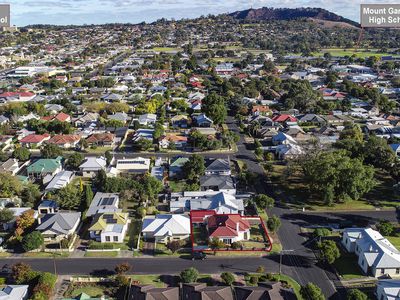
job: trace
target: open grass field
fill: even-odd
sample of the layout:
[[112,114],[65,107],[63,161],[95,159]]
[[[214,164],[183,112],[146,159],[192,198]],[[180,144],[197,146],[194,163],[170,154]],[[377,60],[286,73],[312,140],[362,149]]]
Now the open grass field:
[[273,171],[270,173],[270,177],[276,188],[277,193],[280,194],[281,199],[291,206],[298,209],[302,209],[303,207],[307,210],[320,211],[340,211],[363,210],[390,209],[394,209],[399,204],[400,196],[395,194],[392,187],[395,182],[388,174],[382,171],[376,171],[375,176],[377,184],[371,191],[358,200],[349,200],[342,203],[338,203],[333,206],[326,206],[322,200],[323,196],[314,195],[310,194],[309,188],[305,183],[300,172],[298,171],[292,172],[288,177],[286,165],[274,165]]
[[372,56],[380,56],[378,57],[391,55],[393,54],[383,52],[379,52],[379,50],[377,49],[356,49],[352,48],[348,49],[332,48],[326,48],[328,49],[324,49],[319,52],[315,53],[313,53],[313,56],[322,56],[326,53],[330,53],[333,56],[339,57],[350,56],[355,55],[360,58],[366,58]]

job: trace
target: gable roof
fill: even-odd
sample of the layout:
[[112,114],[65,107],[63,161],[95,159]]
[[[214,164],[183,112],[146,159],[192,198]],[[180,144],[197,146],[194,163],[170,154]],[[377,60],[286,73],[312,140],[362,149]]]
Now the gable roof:
[[205,171],[208,172],[223,172],[230,171],[230,163],[228,159],[215,159],[207,166]]
[[[122,225],[126,225],[128,222],[128,213],[116,212],[112,213],[104,213],[95,215],[95,216],[93,220],[89,229],[91,231],[102,231],[108,229],[109,225]],[[109,229],[115,229],[115,227],[113,226]]]
[[181,235],[190,234],[190,220],[187,216],[183,215],[177,215],[166,214],[164,215],[156,215],[155,218],[152,217],[143,219],[142,232],[147,232],[152,233],[156,237],[160,237],[177,235]]
[[55,159],[40,159],[33,163],[27,167],[27,172],[30,173],[55,172],[54,171],[61,167],[62,157],[58,157]]
[[80,212],[58,212],[54,214],[46,214],[41,220],[41,224],[37,226],[37,230],[42,232],[47,231],[51,231],[57,234],[68,234],[71,229],[75,226],[76,222],[80,220],[81,214]]

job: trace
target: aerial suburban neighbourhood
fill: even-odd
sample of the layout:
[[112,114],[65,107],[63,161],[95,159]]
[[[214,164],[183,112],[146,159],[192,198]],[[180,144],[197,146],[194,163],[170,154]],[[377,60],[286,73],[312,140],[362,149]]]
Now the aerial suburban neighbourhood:
[[[82,300],[97,299],[146,300],[247,300],[400,299],[400,33],[399,29],[363,27],[359,22],[321,8],[253,8],[213,14],[149,19],[136,17],[128,23],[115,17],[114,22],[84,20],[83,15],[94,13],[93,1],[78,1],[82,7],[59,1],[72,8],[71,16],[81,10],[80,18],[65,23],[59,13],[60,25],[46,25],[55,1],[27,1],[23,10],[18,4],[0,4],[0,300]],[[20,20],[27,11],[35,12],[35,7],[50,11],[34,22]],[[115,1],[116,5],[128,10],[134,1]],[[10,11],[19,24],[9,23]],[[349,4],[355,12],[357,5]]]

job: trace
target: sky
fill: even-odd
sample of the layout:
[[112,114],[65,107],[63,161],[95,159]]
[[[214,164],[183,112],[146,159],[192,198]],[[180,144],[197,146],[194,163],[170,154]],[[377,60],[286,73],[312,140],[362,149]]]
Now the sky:
[[186,0],[0,0],[0,3],[11,3],[11,25],[23,26],[31,24],[47,24],[66,25],[99,24],[119,22],[124,23],[130,23],[151,22],[161,18],[176,19],[198,17],[202,15],[226,13],[250,8],[269,7],[285,7],[289,8],[304,7],[321,7],[355,21],[359,21],[359,3],[398,3],[398,0],[302,0]]

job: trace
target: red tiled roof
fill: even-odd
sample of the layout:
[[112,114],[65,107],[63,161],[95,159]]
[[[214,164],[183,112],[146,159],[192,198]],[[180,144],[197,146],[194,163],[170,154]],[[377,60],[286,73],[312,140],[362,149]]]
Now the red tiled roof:
[[86,139],[88,143],[101,142],[113,142],[114,138],[114,135],[110,133],[100,133],[98,134],[93,134]]
[[53,144],[61,145],[69,143],[73,143],[78,141],[80,140],[80,136],[78,135],[55,135],[47,142]]
[[16,96],[23,97],[31,97],[35,96],[35,94],[30,92],[7,92],[0,94],[0,97],[12,97]]
[[40,119],[44,120],[49,121],[57,120],[61,122],[64,122],[70,119],[70,115],[66,114],[62,112],[61,112],[54,116],[45,116]]
[[225,215],[213,215],[208,218],[208,227],[210,231],[210,237],[233,237],[238,236],[237,227],[238,226],[239,231],[247,231],[250,227],[250,223],[239,215],[235,214],[229,214]]
[[195,223],[203,223],[205,218],[208,216],[211,216],[216,214],[217,213],[213,210],[192,210],[190,213],[192,222]]
[[285,122],[287,121],[292,122],[296,122],[297,120],[296,118],[290,115],[286,114],[281,114],[283,115],[277,115],[272,118],[273,121],[276,122]]
[[47,134],[40,135],[34,134],[30,134],[32,135],[29,135],[20,140],[21,143],[39,143],[51,136]]

